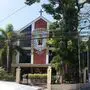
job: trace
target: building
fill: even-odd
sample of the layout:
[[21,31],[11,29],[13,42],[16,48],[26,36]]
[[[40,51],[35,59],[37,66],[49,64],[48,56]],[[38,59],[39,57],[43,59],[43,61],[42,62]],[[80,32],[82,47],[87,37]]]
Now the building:
[[80,36],[84,38],[89,37],[90,35],[90,4],[88,3],[86,3],[82,6],[84,7],[80,9],[80,13],[79,14],[80,18],[78,19],[80,19],[79,22],[79,27],[78,27],[80,32]]
[[50,66],[50,62],[52,59],[53,55],[51,51],[51,49],[50,51],[46,43],[48,38],[49,33],[48,33],[50,22],[51,21],[49,21],[41,15],[40,16],[25,26],[26,27],[20,28],[22,29],[18,32],[19,34],[20,35],[25,36],[17,41],[17,45],[21,47],[24,50],[23,53],[21,53],[17,51],[16,54],[15,53],[13,60],[14,58],[14,62],[12,63],[12,67],[16,68],[19,67],[21,68],[22,74],[27,73],[45,73],[47,72],[47,68],[49,64]]
[[[80,18],[79,23],[79,28],[78,26],[79,30],[80,38],[79,39],[87,43],[87,41],[89,40],[90,36],[90,3],[86,2],[88,3],[84,3],[83,7],[80,9],[80,14],[79,12],[80,17],[79,20]],[[82,69],[83,73],[83,80],[86,84],[87,78],[90,83],[90,53],[88,44],[87,44],[86,49],[86,51],[80,52],[81,54],[80,53],[80,58],[82,62],[81,63],[83,62],[83,65],[81,69]]]

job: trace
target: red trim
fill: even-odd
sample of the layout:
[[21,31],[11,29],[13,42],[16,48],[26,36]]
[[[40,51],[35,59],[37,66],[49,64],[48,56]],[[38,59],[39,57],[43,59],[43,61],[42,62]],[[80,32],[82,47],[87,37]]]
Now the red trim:
[[41,19],[40,19],[36,21],[35,24],[35,29],[40,28],[47,28],[47,22],[45,20]]
[[35,50],[34,48],[34,64],[46,64],[46,49],[41,51]]

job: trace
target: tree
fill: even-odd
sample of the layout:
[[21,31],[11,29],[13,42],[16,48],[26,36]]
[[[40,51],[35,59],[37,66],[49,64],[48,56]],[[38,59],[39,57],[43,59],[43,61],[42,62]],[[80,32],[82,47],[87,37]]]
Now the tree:
[[[17,46],[14,46],[14,42],[17,40],[17,34],[14,32],[14,30],[13,30],[13,25],[12,24],[9,24],[7,25],[6,30],[0,28],[1,35],[0,35],[0,41],[1,43],[0,44],[1,45],[1,48],[0,49],[1,62],[2,62],[2,64],[6,64],[4,65],[5,68],[7,68],[7,72],[10,72],[11,71],[12,55],[14,53],[14,49],[17,48]],[[6,61],[3,61],[3,60],[7,60],[7,62]],[[4,59],[2,60],[2,59]],[[6,65],[6,66],[5,66]]]
[[[70,72],[72,76],[75,75],[77,76],[79,64],[78,61],[78,29],[77,31],[78,23],[78,13],[80,9],[83,4],[84,3],[79,4],[78,1],[79,0],[47,0],[50,2],[47,4],[43,4],[42,6],[46,12],[52,15],[55,20],[56,18],[56,22],[55,22],[51,25],[50,30],[51,30],[53,35],[52,34],[52,38],[48,42],[49,44],[53,44],[56,49],[55,52],[58,53],[55,57],[59,54],[59,57],[62,59],[63,63],[68,64],[69,69],[73,70],[71,71],[73,72]],[[25,4],[30,5],[34,3],[37,1],[35,0],[34,1],[32,0],[25,0],[28,2]],[[57,61],[56,59],[55,63]],[[31,2],[33,1],[33,3]],[[57,68],[57,65],[56,66]],[[59,68],[59,65],[58,66]]]
[[71,75],[74,73],[73,71],[78,72],[78,58],[77,54],[78,56],[78,52],[77,37],[76,39],[77,35],[78,19],[78,10],[75,8],[76,4],[75,0],[61,0],[63,1],[59,0],[55,1],[56,0],[50,0],[50,3],[48,4],[44,4],[43,7],[47,13],[51,14],[54,18],[55,19],[57,20],[56,24],[54,23],[51,27],[50,29],[55,31],[52,32],[54,33],[54,37],[52,37],[54,41],[55,40],[56,41],[55,45],[56,46],[54,47],[59,49],[55,52],[58,53],[61,58],[63,63],[65,64],[69,64],[68,67],[69,69],[73,69],[72,70],[72,74]]
[[31,5],[36,2],[40,2],[40,0],[26,0],[25,3],[25,4],[30,5]]

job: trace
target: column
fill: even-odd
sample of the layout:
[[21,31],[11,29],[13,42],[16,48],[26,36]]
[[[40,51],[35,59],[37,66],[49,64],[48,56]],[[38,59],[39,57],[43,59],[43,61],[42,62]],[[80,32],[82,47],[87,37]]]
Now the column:
[[51,75],[52,71],[51,66],[48,66],[47,73],[47,89],[50,90],[51,90]]
[[[19,62],[19,58],[20,54],[17,50],[16,61],[17,65]],[[20,44],[20,40],[17,41],[17,46],[21,45]]]
[[49,48],[47,46],[46,51],[46,64],[49,64]]
[[47,23],[47,30],[49,30],[50,23]]
[[32,31],[34,31],[35,27],[34,21],[32,24]]
[[86,83],[86,69],[87,68],[83,69],[83,82]]
[[32,48],[31,51],[31,64],[35,63],[33,61],[34,54],[33,56],[33,47],[30,48]]
[[20,83],[20,78],[21,70],[19,66],[17,69],[16,67],[16,82],[19,83]]
[[31,46],[31,64],[34,64],[34,59],[33,61],[34,57],[33,59],[34,56],[34,52],[33,54],[34,50],[34,44],[33,37],[32,35]]

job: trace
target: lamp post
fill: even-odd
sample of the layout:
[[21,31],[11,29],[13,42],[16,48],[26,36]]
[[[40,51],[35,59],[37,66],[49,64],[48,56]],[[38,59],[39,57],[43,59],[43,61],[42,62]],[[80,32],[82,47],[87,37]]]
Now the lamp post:
[[78,32],[78,54],[79,66],[79,83],[81,79],[81,70],[80,57],[80,37]]
[[90,78],[89,69],[89,49],[88,44],[86,48],[87,50],[87,62],[88,74],[88,82],[90,82]]
[[[90,74],[89,61],[89,50],[88,43],[86,47],[87,53],[87,62],[88,74],[88,82],[90,82]],[[86,42],[90,39],[89,38],[88,36]]]
[[[89,72],[90,74],[89,62],[89,49],[88,44],[86,44],[86,56],[87,60],[86,58],[87,62],[87,69],[86,68],[85,71],[86,74],[86,69],[87,70],[88,78],[88,82],[90,82],[90,76]],[[87,43],[88,39],[89,41],[89,37],[87,36],[83,39],[81,40],[86,43]],[[86,83],[86,75],[84,77],[85,80],[84,80]]]

